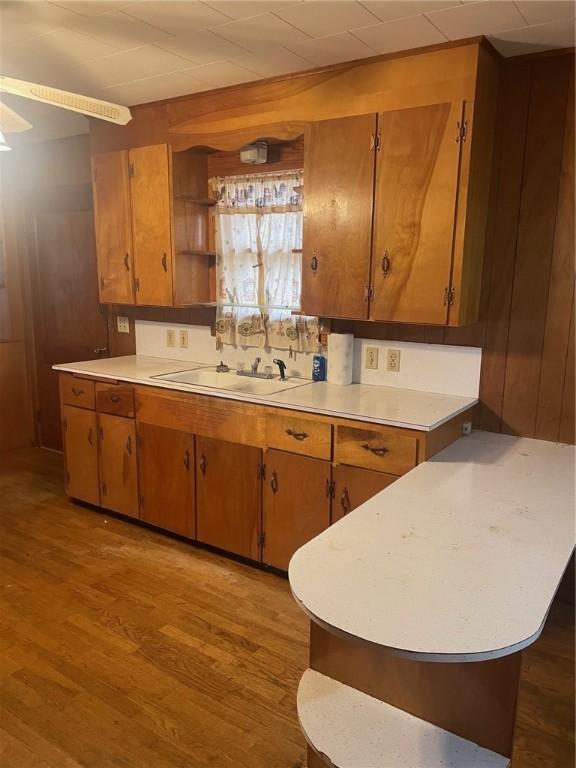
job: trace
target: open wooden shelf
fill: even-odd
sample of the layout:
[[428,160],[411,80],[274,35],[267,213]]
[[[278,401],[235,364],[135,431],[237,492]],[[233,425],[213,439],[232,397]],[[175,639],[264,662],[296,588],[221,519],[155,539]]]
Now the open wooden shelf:
[[197,198],[193,196],[184,194],[178,194],[174,195],[174,199],[182,200],[186,202],[198,205],[207,206],[215,206],[218,201],[213,198]]
[[206,256],[211,257],[216,257],[217,253],[213,251],[203,250],[179,250],[176,252],[176,256],[181,255]]
[[328,766],[339,768],[391,768],[413,768],[417,766],[433,766],[437,768],[508,768],[508,758],[478,745],[308,668],[299,684],[297,706],[301,727],[309,744]]

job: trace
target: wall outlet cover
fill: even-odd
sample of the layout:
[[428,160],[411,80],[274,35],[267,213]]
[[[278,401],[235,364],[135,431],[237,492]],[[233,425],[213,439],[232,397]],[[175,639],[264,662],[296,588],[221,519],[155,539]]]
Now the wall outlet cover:
[[181,329],[179,332],[179,347],[182,349],[187,349],[188,347],[188,331],[185,329]]
[[166,346],[173,349],[176,345],[176,333],[175,329],[166,329]]
[[378,369],[378,347],[368,346],[365,349],[365,358],[364,365],[365,369],[370,369],[374,370]]
[[400,372],[400,365],[401,349],[387,349],[386,364],[386,370],[389,372]]
[[130,333],[129,317],[117,315],[117,331],[120,333]]

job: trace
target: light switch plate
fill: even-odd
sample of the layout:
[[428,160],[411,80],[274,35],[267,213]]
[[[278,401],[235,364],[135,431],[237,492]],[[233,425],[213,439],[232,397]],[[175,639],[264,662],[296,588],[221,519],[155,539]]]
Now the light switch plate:
[[378,369],[378,347],[368,346],[365,349],[365,358],[364,365],[365,369],[370,369],[374,370]]
[[166,329],[166,346],[173,349],[176,345],[176,333],[175,329]]
[[386,364],[386,370],[389,372],[400,372],[400,365],[401,349],[392,349],[387,349]]
[[120,333],[130,333],[129,317],[123,316],[117,316],[117,331]]

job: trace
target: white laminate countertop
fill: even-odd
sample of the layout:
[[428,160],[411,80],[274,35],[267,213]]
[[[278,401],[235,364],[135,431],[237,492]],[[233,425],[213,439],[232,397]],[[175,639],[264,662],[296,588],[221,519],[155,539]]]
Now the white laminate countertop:
[[289,579],[295,598],[311,618],[329,630],[383,646],[393,654],[431,661],[477,661],[508,655],[536,641],[574,546],[574,491],[575,447],[479,431],[464,437],[413,470],[298,550],[289,564]]
[[159,375],[181,371],[208,364],[178,361],[138,355],[127,356],[56,365],[52,367],[57,370],[182,391],[204,393],[212,396],[261,404],[331,416],[347,418],[429,432],[477,403],[477,399],[466,397],[423,392],[390,387],[356,384],[340,386],[323,382],[314,382],[273,395],[262,396],[250,395],[213,388],[188,385],[155,378]]

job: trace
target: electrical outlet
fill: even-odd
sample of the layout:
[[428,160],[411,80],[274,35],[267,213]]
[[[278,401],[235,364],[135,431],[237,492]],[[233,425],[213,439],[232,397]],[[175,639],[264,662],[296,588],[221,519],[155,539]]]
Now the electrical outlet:
[[179,347],[182,349],[187,349],[188,347],[188,330],[182,328],[179,332]]
[[176,345],[176,333],[175,329],[166,329],[166,346],[173,349]]
[[117,316],[117,331],[120,333],[130,333],[129,318],[125,316]]
[[378,348],[376,347],[370,346],[365,348],[365,358],[364,365],[365,369],[378,369]]
[[400,359],[401,353],[400,349],[387,349],[386,368],[387,372],[400,372]]

